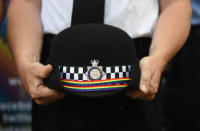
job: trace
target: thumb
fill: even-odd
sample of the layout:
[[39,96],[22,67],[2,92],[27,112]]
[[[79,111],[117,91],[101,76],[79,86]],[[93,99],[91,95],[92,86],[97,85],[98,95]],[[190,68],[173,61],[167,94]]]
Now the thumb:
[[152,73],[150,69],[149,70],[149,65],[146,61],[142,61],[140,64],[141,72],[141,76],[139,88],[141,92],[146,93],[147,93],[149,89],[149,85],[152,75]]
[[52,65],[48,64],[49,65],[45,65],[39,64],[37,67],[36,76],[38,76],[38,77],[43,79],[48,77],[51,72],[53,68]]

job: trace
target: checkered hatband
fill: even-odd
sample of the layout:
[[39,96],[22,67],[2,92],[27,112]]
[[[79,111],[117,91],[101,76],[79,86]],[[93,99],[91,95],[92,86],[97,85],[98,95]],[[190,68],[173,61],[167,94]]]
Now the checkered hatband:
[[[71,66],[59,66],[58,69],[59,67],[60,75],[60,79],[76,80],[81,81],[87,81],[89,80],[86,74],[86,72],[89,70],[87,69],[92,67],[90,66],[81,67],[73,66],[75,67]],[[122,66],[100,66],[105,73],[105,74],[102,78],[101,80],[111,79],[120,78],[126,78],[130,77],[131,69],[131,65],[126,65]]]
[[[131,66],[130,65],[126,65],[124,66],[95,66],[78,67],[64,66],[60,66],[58,67],[60,72],[60,80],[64,88],[68,90],[76,91],[80,92],[105,91],[109,91],[120,90],[128,86],[129,81],[130,83],[131,77],[130,79],[131,73],[130,75],[131,70]],[[93,74],[94,72],[93,76],[98,75],[103,75],[100,77],[101,79],[90,80],[90,70],[94,70],[93,69],[95,70],[96,68],[96,72],[94,71]],[[99,74],[98,72],[99,70]]]

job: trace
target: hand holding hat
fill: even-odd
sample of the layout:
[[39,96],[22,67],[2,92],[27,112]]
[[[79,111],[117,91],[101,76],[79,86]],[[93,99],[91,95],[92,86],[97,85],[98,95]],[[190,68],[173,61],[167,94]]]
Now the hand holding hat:
[[45,105],[62,98],[64,97],[64,94],[51,89],[50,89],[44,85],[43,80],[43,79],[47,78],[50,73],[52,70],[52,66],[50,65],[43,65],[37,62],[26,62],[26,65],[24,62],[23,67],[21,66],[20,76],[23,84],[28,93],[30,94],[33,99],[37,104],[41,104]]
[[159,60],[159,57],[155,56],[148,56],[141,59],[140,62],[141,77],[140,82],[139,89],[138,91],[134,91],[130,93],[126,94],[129,95],[131,98],[136,99],[151,100],[155,98],[156,94],[158,91],[161,76],[164,69],[164,63],[163,65],[162,60]]

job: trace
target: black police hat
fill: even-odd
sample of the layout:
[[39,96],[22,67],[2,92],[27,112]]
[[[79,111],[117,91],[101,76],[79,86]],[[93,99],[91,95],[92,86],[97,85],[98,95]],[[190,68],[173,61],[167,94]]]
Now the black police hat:
[[53,65],[53,70],[50,75],[45,82],[49,88],[68,93],[80,96],[91,97],[109,96],[118,94],[137,89],[139,84],[140,74],[139,66],[135,48],[133,41],[127,33],[120,29],[115,27],[103,24],[81,24],[66,29],[61,32],[53,39],[52,44],[50,51],[50,56],[48,60],[48,63]]

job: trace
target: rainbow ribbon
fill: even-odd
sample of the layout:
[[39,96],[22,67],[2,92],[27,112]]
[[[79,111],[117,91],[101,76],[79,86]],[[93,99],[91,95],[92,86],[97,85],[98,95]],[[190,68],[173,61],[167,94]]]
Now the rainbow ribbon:
[[113,79],[102,80],[88,81],[80,81],[76,80],[62,79],[60,80],[63,86],[64,87],[71,90],[76,91],[88,92],[89,91],[104,91],[119,90],[124,88],[127,87],[129,82],[130,82],[131,78],[117,78]]

